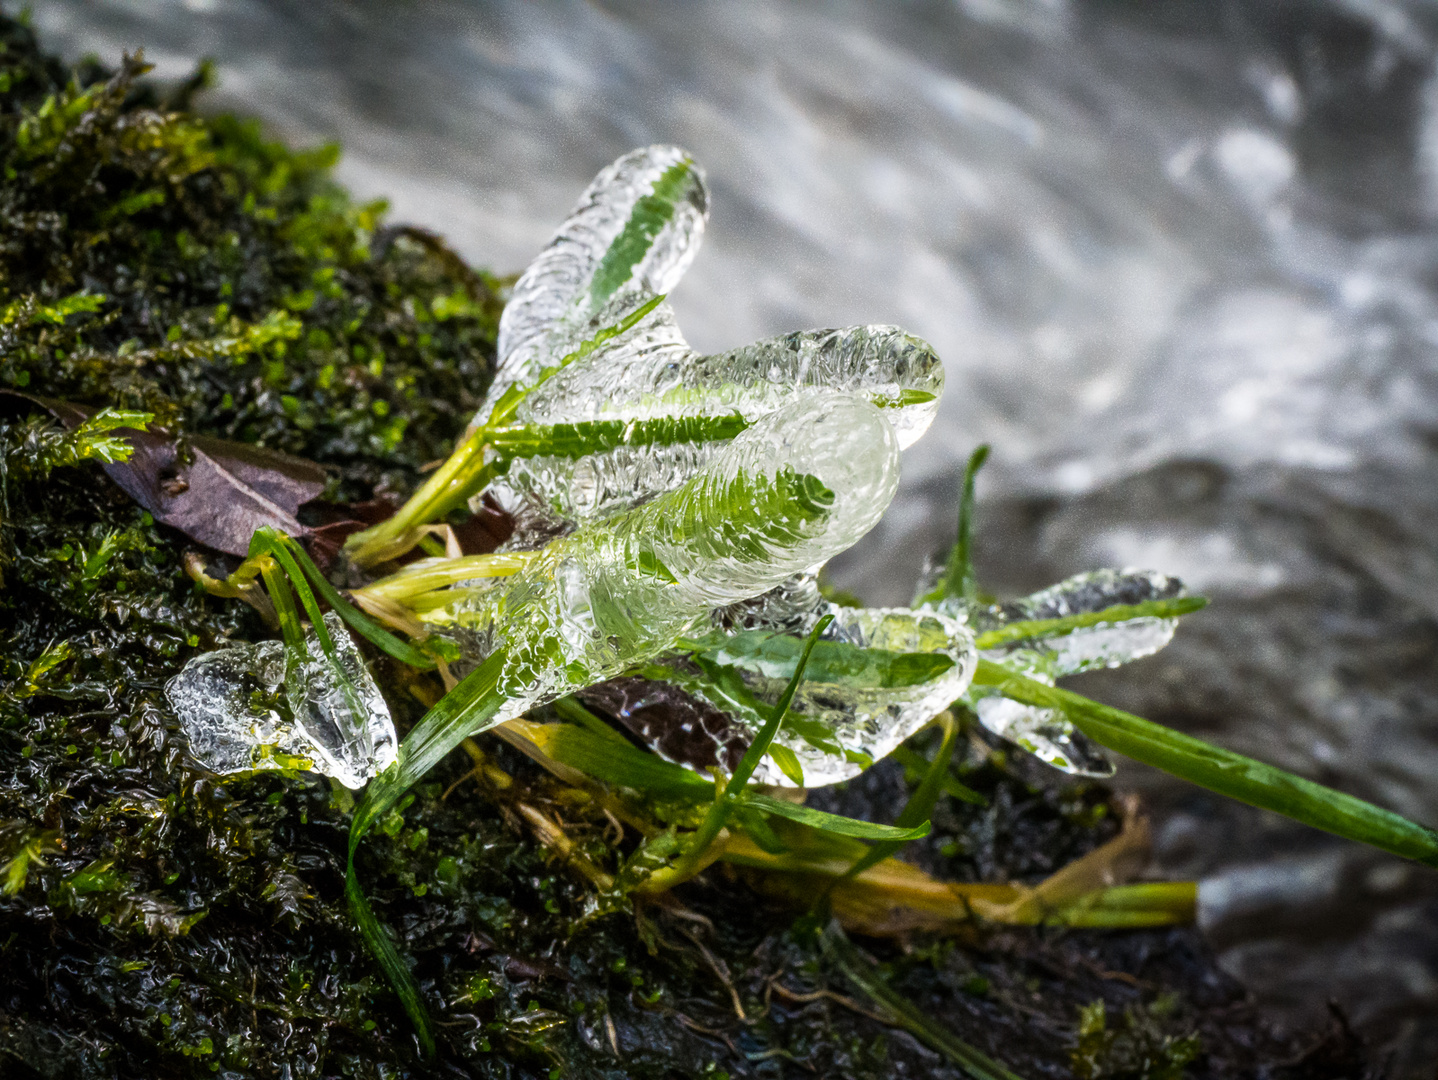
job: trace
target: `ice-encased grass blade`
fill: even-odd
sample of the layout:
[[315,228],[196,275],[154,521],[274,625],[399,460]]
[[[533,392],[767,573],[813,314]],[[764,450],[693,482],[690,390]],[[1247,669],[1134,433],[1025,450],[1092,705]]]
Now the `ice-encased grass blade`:
[[1086,735],[1110,749],[1241,802],[1279,813],[1316,828],[1433,866],[1438,866],[1438,832],[1360,799],[1068,691],[1017,674],[990,660],[980,659],[974,685],[989,687],[1020,703],[1062,712]]
[[811,391],[852,393],[866,396],[887,413],[903,448],[923,434],[936,411],[944,382],[943,365],[928,344],[895,326],[875,325],[794,332],[717,354],[701,355],[688,348],[672,322],[672,309],[662,304],[632,333],[572,365],[527,398],[515,415],[524,422],[551,423],[606,419],[639,420],[736,412],[752,420],[786,404],[794,395]]
[[708,466],[681,487],[635,509],[584,527],[549,544],[525,569],[494,588],[425,614],[430,622],[456,622],[543,673],[532,694],[553,697],[618,674],[664,650],[706,618],[711,607],[760,594],[796,572],[844,550],[875,523],[892,496],[897,480],[897,449],[888,423],[876,408],[855,396],[832,395],[765,418],[740,434]]
[[[803,786],[823,786],[854,777],[876,759],[882,758],[939,714],[967,689],[978,654],[964,625],[938,613],[903,609],[847,608],[825,603],[822,608],[832,622],[816,646],[808,677],[798,691],[784,745],[796,758],[805,778]],[[741,673],[743,691],[762,709],[774,702],[793,671],[803,640],[793,635],[757,629],[713,635],[692,644],[696,662],[726,667]],[[684,679],[683,688],[727,712],[740,723],[752,723],[731,680],[721,680],[715,667],[708,667],[709,679]],[[765,764],[763,780],[779,786],[797,786],[792,777]]]
[[501,318],[498,343],[498,368],[488,401],[475,418],[475,427],[487,421],[492,407],[510,387],[528,385],[551,358],[568,352],[589,334],[595,317],[607,309],[623,311],[673,288],[693,259],[703,232],[708,203],[702,172],[683,149],[657,145],[629,152],[599,173],[546,247],[519,279]]
[[[963,611],[979,632],[985,656],[1014,671],[1044,683],[1088,670],[1118,666],[1158,651],[1172,639],[1179,616],[1200,609],[1205,601],[1185,596],[1180,580],[1148,571],[1102,570],[1077,575],[1028,597],[999,604],[981,604],[971,600],[947,596],[933,604],[939,610]],[[1062,713],[1019,703],[976,685],[964,699],[985,727],[1063,772],[1102,778],[1113,774],[1113,764]]]
[[[526,505],[563,520],[581,520],[636,504],[678,485],[703,466],[730,434],[722,429],[753,421],[807,394],[841,391],[863,395],[884,410],[903,448],[923,433],[936,412],[943,381],[943,367],[927,344],[893,327],[874,326],[795,333],[714,356],[702,356],[688,349],[664,304],[629,332],[529,392],[515,410],[515,419],[533,431],[552,430],[557,438],[550,448],[531,438],[528,446],[507,448],[494,443],[494,453],[505,458],[505,477],[495,487],[502,504],[517,511]],[[576,458],[570,428],[607,423],[635,435],[622,445],[600,446],[589,457]]]

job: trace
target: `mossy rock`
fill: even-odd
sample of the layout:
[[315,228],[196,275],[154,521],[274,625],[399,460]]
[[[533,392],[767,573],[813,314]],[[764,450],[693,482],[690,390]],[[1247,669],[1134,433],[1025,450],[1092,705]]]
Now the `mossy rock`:
[[[154,520],[89,461],[62,463],[62,429],[29,399],[0,398],[4,462],[0,536],[0,1074],[9,1077],[422,1077],[961,1076],[965,1074],[878,1017],[792,926],[795,918],[717,871],[680,891],[681,908],[594,917],[588,890],[527,834],[518,805],[544,805],[602,858],[605,829],[573,795],[500,747],[489,774],[466,780],[467,759],[439,768],[365,845],[360,867],[380,915],[396,931],[437,1022],[439,1057],[423,1060],[404,1014],[366,952],[343,902],[343,867],[350,798],[308,775],[219,781],[191,763],[161,689],[190,656],[228,640],[270,636],[254,611],[199,591],[181,567],[192,542]],[[264,141],[256,124],[188,111],[205,73],[165,94],[143,82],[140,62],[70,71],[43,55],[23,22],[0,16],[0,386],[31,395],[147,412],[167,430],[240,440],[310,458],[332,470],[325,499],[339,505],[412,489],[424,464],[444,456],[479,404],[488,379],[504,283],[468,267],[432,235],[384,225],[382,205],[355,205],[327,175],[337,149],[298,152]],[[1116,933],[1005,930],[965,939],[866,943],[892,984],[924,1010],[1025,1077],[1356,1077],[1362,1055],[1338,1028],[1303,1065],[1294,1046],[1267,1035],[1189,930]],[[919,859],[948,876],[1037,880],[1111,835],[1108,792],[1021,770],[975,750],[965,781],[989,796],[986,808],[944,799]],[[826,798],[831,808],[892,818],[908,789],[897,767],[882,766]],[[402,729],[415,722],[437,689],[382,661],[376,669]]]

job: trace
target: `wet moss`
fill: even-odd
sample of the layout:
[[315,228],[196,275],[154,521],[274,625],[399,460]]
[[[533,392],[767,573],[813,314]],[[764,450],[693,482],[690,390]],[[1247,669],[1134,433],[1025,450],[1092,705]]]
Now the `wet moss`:
[[[270,636],[251,609],[203,594],[181,569],[190,541],[156,522],[105,477],[99,460],[24,398],[0,398],[4,464],[0,535],[0,1075],[23,1077],[725,1077],[962,1075],[907,1035],[881,1022],[779,909],[718,869],[680,893],[679,906],[597,916],[592,888],[532,838],[530,810],[562,823],[579,850],[614,867],[602,812],[500,746],[489,769],[467,777],[468,760],[446,761],[362,848],[362,874],[378,911],[399,936],[438,1024],[440,1057],[423,1061],[406,1020],[356,935],[342,897],[349,797],[304,774],[219,782],[190,763],[161,688],[191,655],[227,640]],[[380,205],[355,205],[328,176],[335,149],[297,152],[266,141],[255,124],[188,111],[205,74],[166,92],[142,82],[139,62],[69,71],[42,53],[23,23],[0,17],[0,388],[145,413],[173,430],[248,441],[312,458],[333,470],[327,499],[345,504],[412,488],[424,463],[444,456],[485,392],[503,283],[467,267],[432,236],[385,225]],[[1263,1032],[1187,931],[1117,934],[1003,931],[961,940],[866,944],[894,985],[960,1035],[1030,1078],[1071,1076],[1084,1007],[1105,1000],[1115,1016],[1176,990],[1166,1013],[1140,1012],[1158,1040],[1200,1035],[1192,1076],[1250,1076],[1252,1063],[1293,1053]],[[943,798],[933,838],[914,856],[955,878],[1037,880],[1111,835],[1109,793],[1023,773],[979,748],[967,758],[965,781],[987,797],[984,807]],[[901,770],[886,765],[826,797],[832,809],[891,821],[909,790]],[[402,730],[420,716],[438,688],[382,661],[377,670]]]

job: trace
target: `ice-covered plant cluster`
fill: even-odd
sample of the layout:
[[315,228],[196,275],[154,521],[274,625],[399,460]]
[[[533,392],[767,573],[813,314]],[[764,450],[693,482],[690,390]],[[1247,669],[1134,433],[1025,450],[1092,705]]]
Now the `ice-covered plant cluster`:
[[[755,780],[782,786],[816,786],[851,777],[962,699],[988,728],[1068,772],[1109,772],[1103,756],[1059,714],[969,687],[978,654],[974,634],[1025,621],[1051,620],[1180,596],[1180,584],[1158,575],[1105,572],[1072,580],[1025,600],[997,606],[933,582],[911,609],[848,607],[821,596],[818,570],[875,524],[896,490],[900,451],[922,436],[938,409],[943,365],[927,344],[893,326],[864,326],[793,333],[713,356],[688,347],[664,298],[691,264],[703,234],[709,202],[701,170],[682,149],[657,145],[629,153],[601,172],[545,249],[519,280],[501,319],[496,378],[459,451],[396,517],[351,542],[354,562],[374,565],[412,548],[421,527],[488,492],[520,526],[499,559],[425,559],[370,587],[368,609],[402,626],[416,624],[452,640],[468,667],[495,654],[505,658],[496,681],[504,697],[490,722],[511,720],[537,705],[621,676],[629,679],[615,712],[622,723],[658,698],[681,694],[724,715],[697,761],[731,766],[793,676],[798,640],[827,615],[816,653]],[[168,689],[198,758],[220,772],[292,766],[298,758],[356,788],[393,760],[395,740],[387,711],[337,618],[327,618],[341,664],[332,672],[314,641],[288,681],[278,646],[240,646],[196,659]],[[1146,655],[1168,641],[1174,620],[1151,617],[1046,629],[1046,640],[1009,639],[990,654],[1040,680]]]

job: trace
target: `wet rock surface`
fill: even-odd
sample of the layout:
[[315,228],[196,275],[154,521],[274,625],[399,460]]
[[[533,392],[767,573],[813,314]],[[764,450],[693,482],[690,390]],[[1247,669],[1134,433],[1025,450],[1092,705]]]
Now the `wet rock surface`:
[[[440,229],[479,265],[523,267],[594,169],[629,147],[663,139],[685,144],[707,163],[717,206],[708,256],[673,299],[695,347],[713,349],[842,318],[901,323],[932,342],[948,366],[949,393],[931,435],[906,458],[906,481],[886,522],[848,561],[844,582],[875,602],[903,602],[923,556],[948,542],[959,463],[978,440],[996,445],[981,491],[978,565],[987,588],[1012,596],[1097,565],[1140,565],[1173,574],[1215,601],[1162,655],[1116,675],[1084,675],[1083,691],[1276,762],[1429,822],[1437,821],[1438,570],[1434,371],[1438,16],[1416,4],[1361,2],[1098,4],[967,2],[819,11],[796,4],[718,4],[682,15],[633,5],[193,3],[40,3],[35,21],[69,56],[143,45],[164,74],[182,75],[201,54],[218,57],[221,88],[210,106],[260,114],[287,138],[340,137],[348,152],[339,176],[363,194],[393,195],[396,216]],[[1119,776],[1148,794],[1156,815],[1162,871],[1205,876],[1203,925],[1229,970],[1286,1016],[1321,1017],[1330,995],[1394,1054],[1394,1076],[1426,1076],[1438,1051],[1438,877],[1217,801],[1138,769]]]

